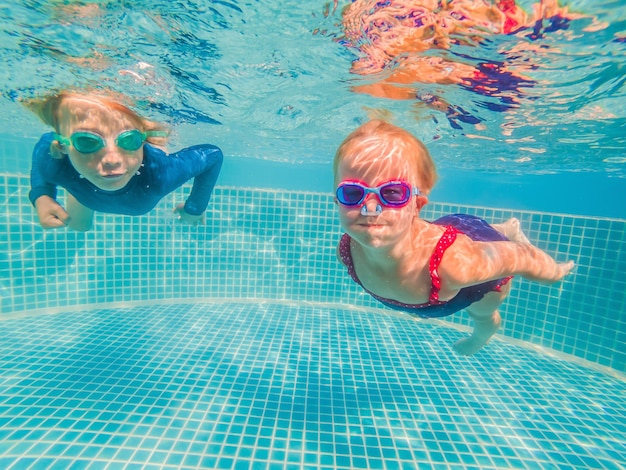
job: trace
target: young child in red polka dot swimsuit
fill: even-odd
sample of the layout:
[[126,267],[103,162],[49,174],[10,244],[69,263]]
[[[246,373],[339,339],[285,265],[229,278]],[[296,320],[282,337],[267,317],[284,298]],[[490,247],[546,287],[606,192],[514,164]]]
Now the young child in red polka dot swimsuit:
[[492,226],[478,217],[461,214],[448,215],[431,223],[418,217],[420,210],[428,201],[427,196],[436,181],[435,166],[425,146],[409,132],[381,120],[372,120],[351,133],[338,148],[334,163],[336,198],[342,227],[346,233],[342,237],[337,250],[338,259],[346,266],[351,277],[376,299],[389,307],[427,318],[447,316],[465,308],[475,322],[472,335],[457,342],[454,349],[461,354],[470,355],[482,348],[499,328],[501,320],[497,308],[510,292],[512,276],[519,275],[531,280],[548,283],[558,282],[572,270],[574,262],[560,263],[530,244],[522,232],[516,219]]
[[[500,292],[502,287],[514,277],[510,276],[462,288],[455,297],[447,301],[439,301],[439,291],[441,287],[441,279],[438,273],[438,268],[445,252],[454,242],[458,233],[462,233],[477,241],[503,241],[508,239],[503,235],[480,218],[464,214],[456,214],[446,216],[431,223],[444,226],[446,229],[436,246],[429,261],[429,271],[431,279],[431,289],[428,302],[419,304],[407,304],[391,299],[387,299],[368,291],[368,293],[382,303],[391,308],[411,313],[423,318],[444,317],[455,313],[482,299],[486,293],[493,291]],[[355,282],[361,283],[355,271],[350,248],[351,240],[349,234],[344,234],[341,239],[339,247],[339,255],[342,262]],[[459,225],[466,230],[458,230],[454,225]]]

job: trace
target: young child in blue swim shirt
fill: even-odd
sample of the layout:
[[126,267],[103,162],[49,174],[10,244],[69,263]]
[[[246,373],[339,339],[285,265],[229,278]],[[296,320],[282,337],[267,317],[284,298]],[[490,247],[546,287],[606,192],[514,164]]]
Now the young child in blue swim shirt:
[[346,266],[351,277],[376,299],[388,307],[405,311],[424,318],[443,317],[465,308],[473,320],[474,328],[471,336],[458,341],[454,347],[459,354],[470,355],[481,349],[497,331],[501,322],[498,308],[510,291],[512,275],[520,275],[530,280],[548,283],[559,281],[573,269],[574,262],[558,263],[546,253],[530,244],[520,229],[517,219],[493,226],[474,216],[455,214],[430,222],[420,218],[420,211],[428,201],[427,197],[436,180],[436,169],[427,149],[420,141],[407,131],[381,120],[371,120],[350,134],[339,147],[334,160],[334,173],[340,222],[344,232],[337,250],[338,259]]
[[[65,91],[42,99],[32,101],[27,105],[46,124],[53,128],[54,132],[44,134],[34,148],[32,160],[30,200],[36,209],[40,225],[46,229],[64,227],[84,232],[92,227],[94,211],[135,216],[151,211],[163,197],[194,177],[191,193],[184,204],[180,204],[174,209],[182,222],[194,224],[204,223],[204,214],[221,168],[223,156],[219,147],[207,144],[193,146],[169,155],[159,148],[166,143],[167,133],[165,128],[140,116],[125,105],[105,95],[69,92]],[[58,186],[65,188],[67,194],[65,210],[56,200]]]

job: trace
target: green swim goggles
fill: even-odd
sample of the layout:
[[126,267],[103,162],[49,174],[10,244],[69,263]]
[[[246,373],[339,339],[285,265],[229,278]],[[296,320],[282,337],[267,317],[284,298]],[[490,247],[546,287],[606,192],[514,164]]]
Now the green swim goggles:
[[[62,144],[68,146],[71,144],[78,152],[85,154],[89,154],[97,152],[106,146],[106,142],[100,135],[89,132],[75,132],[69,138],[55,133],[54,138]],[[164,137],[168,134],[163,131],[152,131],[142,132],[136,129],[121,132],[115,139],[115,144],[120,148],[127,151],[135,151],[139,149],[148,137]]]

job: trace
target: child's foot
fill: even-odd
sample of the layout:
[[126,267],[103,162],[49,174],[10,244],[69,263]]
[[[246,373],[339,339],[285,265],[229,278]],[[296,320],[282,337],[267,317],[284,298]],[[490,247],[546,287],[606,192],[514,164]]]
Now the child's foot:
[[511,241],[520,242],[530,244],[530,242],[523,232],[519,220],[516,218],[512,218],[501,224],[499,224],[501,228],[501,232]]
[[454,348],[457,353],[461,355],[472,355],[481,349],[487,343],[500,327],[501,319],[499,314],[496,310],[491,317],[479,320],[474,319],[474,329],[470,337],[464,338],[455,343]]

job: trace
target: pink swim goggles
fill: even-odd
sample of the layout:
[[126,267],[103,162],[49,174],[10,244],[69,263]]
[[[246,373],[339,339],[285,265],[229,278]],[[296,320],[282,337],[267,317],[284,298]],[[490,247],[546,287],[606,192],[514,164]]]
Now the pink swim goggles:
[[372,193],[376,194],[381,204],[386,207],[396,208],[400,208],[408,204],[412,196],[421,194],[417,187],[413,187],[407,182],[399,180],[392,180],[373,188],[369,187],[361,182],[354,180],[344,180],[338,186],[336,192],[336,196],[339,203],[345,206],[350,207],[361,206],[365,201],[367,194]]

